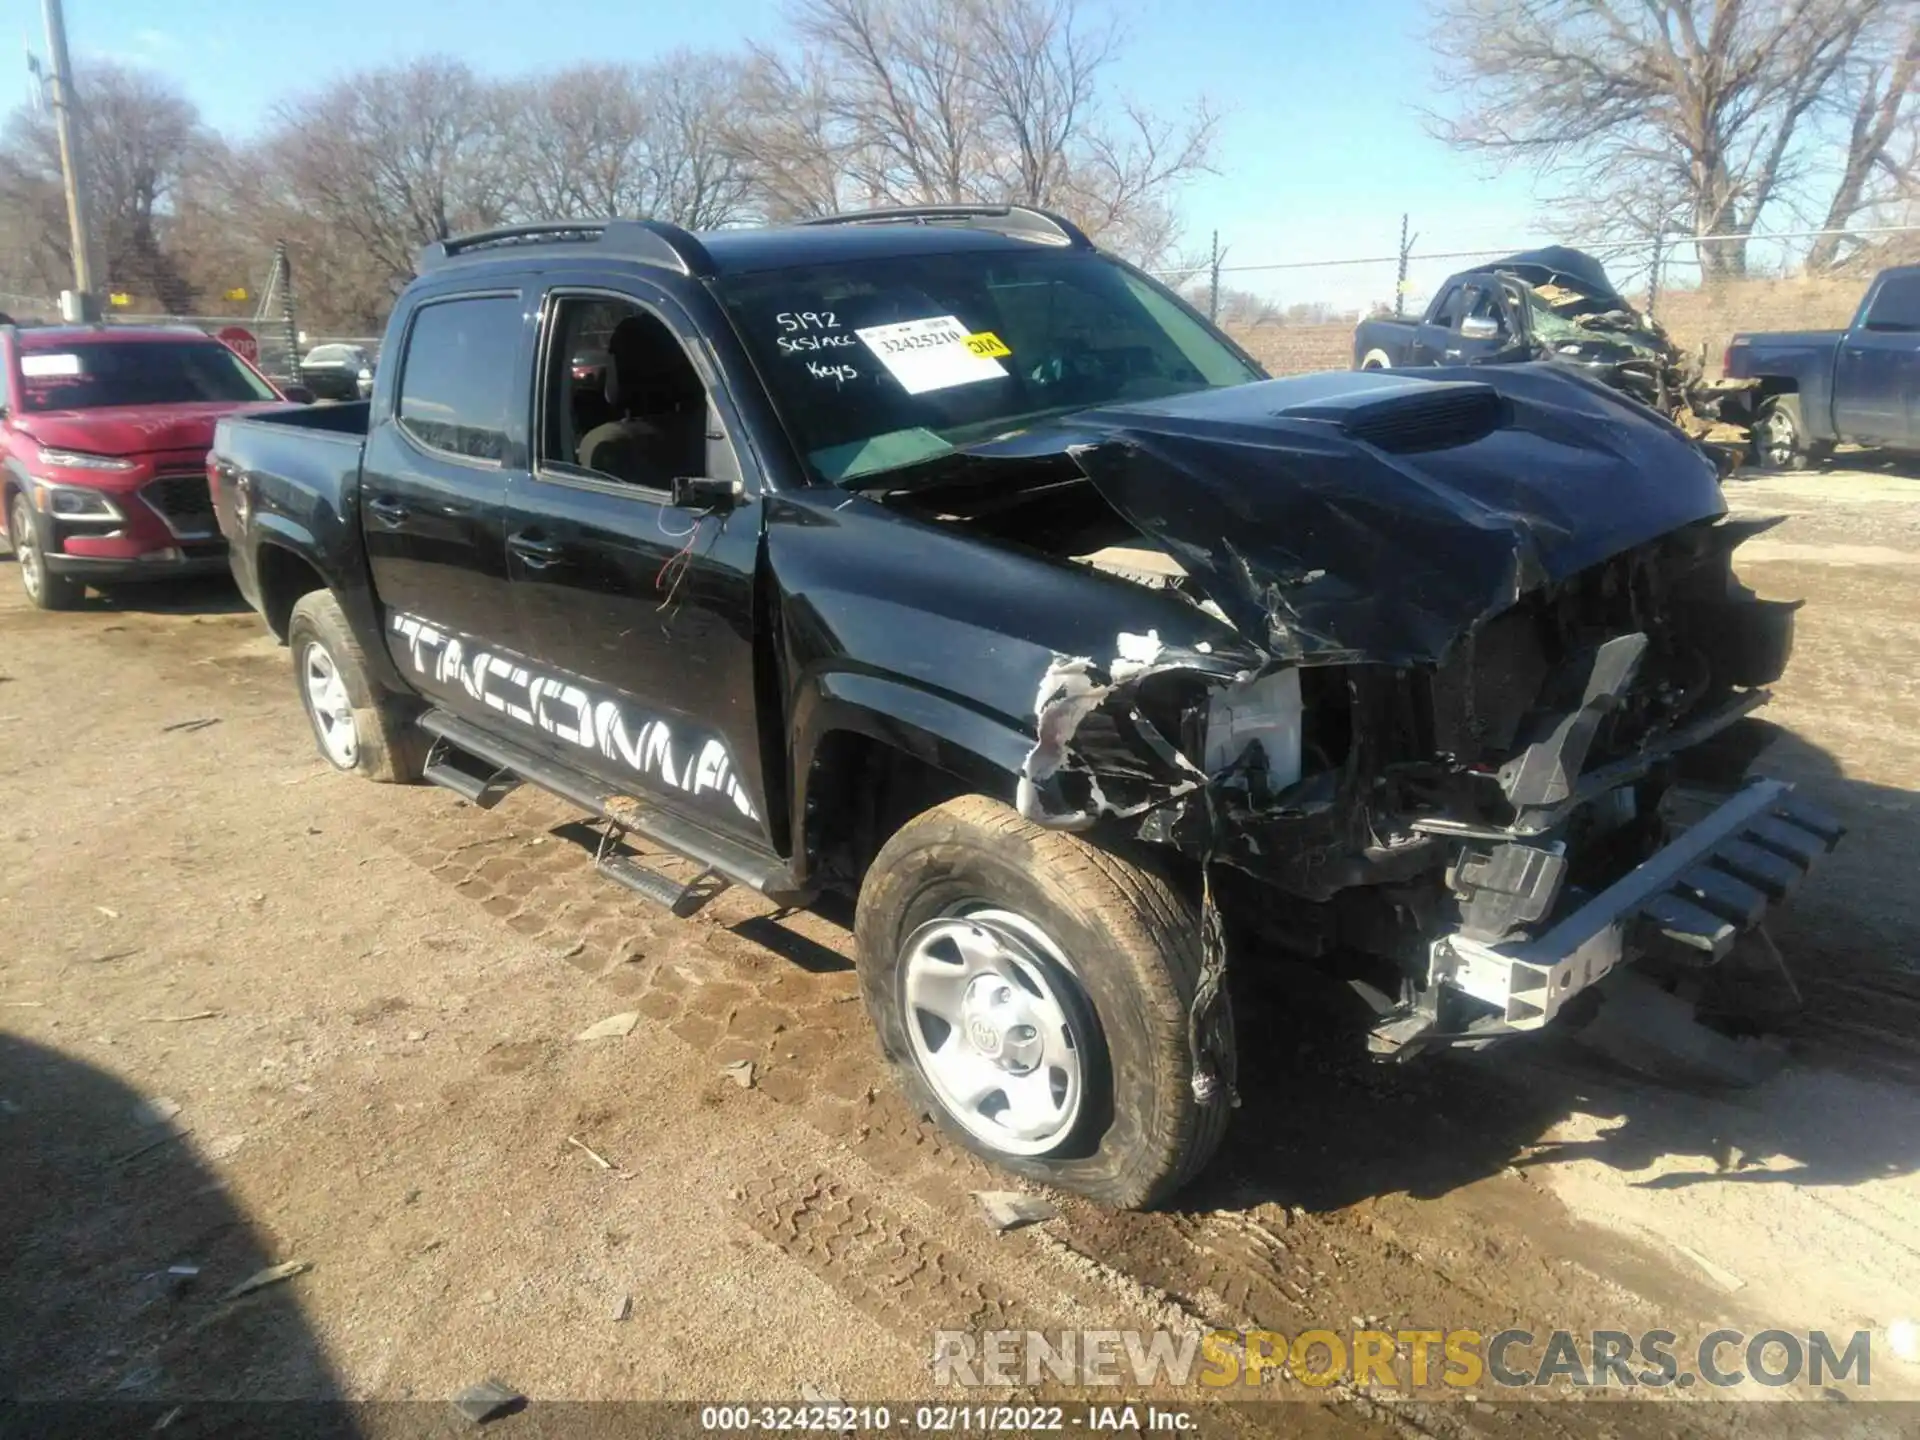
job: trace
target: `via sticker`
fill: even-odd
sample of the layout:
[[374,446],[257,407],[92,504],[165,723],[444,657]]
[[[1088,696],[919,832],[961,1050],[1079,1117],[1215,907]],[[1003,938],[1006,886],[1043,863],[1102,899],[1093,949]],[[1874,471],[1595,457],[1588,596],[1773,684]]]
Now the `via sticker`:
[[1010,349],[994,332],[978,332],[967,337],[965,343],[971,353],[988,358],[1008,357],[1012,354]]
[[21,374],[25,378],[77,377],[82,373],[79,355],[70,353],[27,353],[20,357]]
[[[991,353],[979,353],[970,344],[975,338],[955,316],[946,315],[856,330],[856,334],[910,395],[1005,377],[1008,372]],[[1003,345],[997,353],[1011,354]]]

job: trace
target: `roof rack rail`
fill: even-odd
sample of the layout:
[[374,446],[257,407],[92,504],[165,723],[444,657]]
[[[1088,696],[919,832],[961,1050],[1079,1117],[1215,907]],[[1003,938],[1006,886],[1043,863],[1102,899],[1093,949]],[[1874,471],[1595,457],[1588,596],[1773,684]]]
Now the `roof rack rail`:
[[622,252],[642,262],[682,274],[707,277],[715,273],[711,256],[696,236],[676,225],[655,219],[615,218],[516,224],[431,242],[420,251],[414,267],[421,274],[456,259],[478,252],[539,243],[580,243]]
[[996,205],[955,204],[941,205],[888,207],[809,218],[798,223],[805,225],[920,224],[952,224],[969,225],[1043,243],[1092,250],[1093,242],[1077,225],[1058,214],[1034,207],[1014,204]]

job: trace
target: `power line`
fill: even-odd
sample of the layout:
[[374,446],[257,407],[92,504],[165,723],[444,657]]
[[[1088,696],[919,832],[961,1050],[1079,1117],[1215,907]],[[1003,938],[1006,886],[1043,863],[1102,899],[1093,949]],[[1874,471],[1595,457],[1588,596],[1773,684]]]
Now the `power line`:
[[[1920,224],[1741,234],[1671,235],[1662,237],[1663,243],[1684,244],[1735,241],[1762,243],[1777,240],[1806,239],[1829,235],[1855,236],[1910,233],[1920,233]],[[1282,270],[1307,269],[1373,264],[1400,264],[1402,257],[1397,253],[1380,256],[1307,261],[1275,262],[1220,267],[1219,273],[1245,273]],[[1513,254],[1511,245],[1494,247],[1406,255],[1408,261],[1468,259]],[[1593,253],[1619,253],[1645,249],[1656,242],[1650,237],[1627,241],[1570,241],[1567,245]],[[1203,265],[1151,271],[1159,277],[1191,276],[1209,269]]]

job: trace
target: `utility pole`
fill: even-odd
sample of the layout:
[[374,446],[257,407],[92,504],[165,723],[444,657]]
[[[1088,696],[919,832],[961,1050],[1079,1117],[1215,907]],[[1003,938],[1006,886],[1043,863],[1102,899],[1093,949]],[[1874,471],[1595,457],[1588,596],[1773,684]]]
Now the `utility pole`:
[[89,229],[82,178],[82,164],[73,86],[61,0],[43,0],[51,67],[49,83],[61,161],[69,223],[75,287],[61,296],[62,317],[70,322],[89,322],[99,320],[98,298],[94,291]]

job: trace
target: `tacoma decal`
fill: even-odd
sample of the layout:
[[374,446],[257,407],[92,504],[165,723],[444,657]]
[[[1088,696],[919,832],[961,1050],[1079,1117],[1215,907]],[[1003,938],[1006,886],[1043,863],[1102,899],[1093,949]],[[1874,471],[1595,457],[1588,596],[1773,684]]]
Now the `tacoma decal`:
[[405,638],[407,655],[414,673],[446,688],[458,688],[471,698],[513,720],[627,766],[640,775],[693,796],[722,795],[745,818],[758,818],[737,776],[727,746],[715,737],[699,742],[677,738],[667,721],[650,718],[635,726],[617,701],[597,697],[572,679],[538,670],[537,664],[488,646],[485,642],[453,633],[418,617],[396,612],[391,621],[393,632]]

